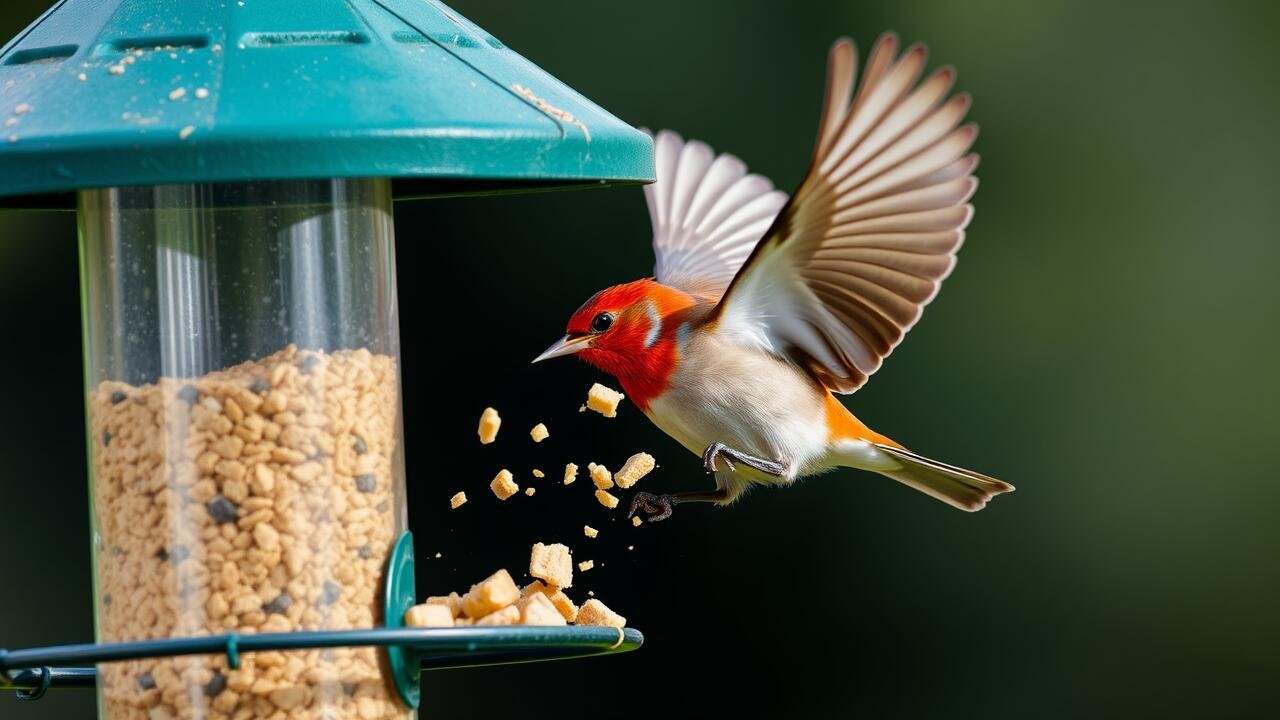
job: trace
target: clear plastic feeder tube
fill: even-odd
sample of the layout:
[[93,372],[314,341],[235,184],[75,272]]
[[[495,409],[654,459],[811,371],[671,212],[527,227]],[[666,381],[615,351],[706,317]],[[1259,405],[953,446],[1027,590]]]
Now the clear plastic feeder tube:
[[[93,525],[97,638],[102,642],[214,634],[378,627],[386,558],[406,522],[393,233],[389,182],[383,178],[130,187],[82,191],[78,197]],[[240,669],[230,669],[223,657],[196,656],[111,663],[100,666],[100,709],[105,718],[209,717],[404,718],[414,714],[399,702],[374,647],[244,655]]]

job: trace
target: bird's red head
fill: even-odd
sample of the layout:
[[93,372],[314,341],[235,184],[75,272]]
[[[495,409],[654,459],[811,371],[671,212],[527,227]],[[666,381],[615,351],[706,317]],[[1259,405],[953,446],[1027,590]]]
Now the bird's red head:
[[575,353],[590,364],[615,376],[623,386],[623,390],[641,409],[645,409],[648,400],[662,393],[675,366],[676,360],[675,334],[677,329],[670,320],[672,315],[694,304],[694,299],[685,293],[647,278],[603,289],[587,300],[571,317],[566,328],[567,335],[534,361]]

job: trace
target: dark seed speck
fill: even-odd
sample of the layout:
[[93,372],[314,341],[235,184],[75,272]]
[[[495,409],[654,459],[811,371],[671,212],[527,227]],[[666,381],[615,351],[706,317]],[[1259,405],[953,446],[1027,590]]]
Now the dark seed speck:
[[118,545],[112,545],[111,552],[112,556],[118,557],[124,555],[124,551],[122,547]]
[[112,438],[112,434],[108,431],[103,430],[101,437],[102,445],[105,447],[109,445]]
[[110,397],[110,402],[113,404],[118,404],[126,400],[128,396],[126,392],[119,390],[115,390],[117,391],[113,391]]
[[356,479],[356,486],[358,491],[365,493],[370,493],[375,491],[377,485],[376,478],[373,474],[361,474]]
[[145,672],[139,675],[137,679],[137,683],[141,689],[146,690],[154,689],[156,687],[156,683],[151,673]]
[[103,604],[107,606],[111,605],[113,600],[110,593],[104,595],[102,600]]
[[357,552],[358,556],[362,559],[369,559],[372,555],[372,551],[370,547],[366,544],[358,548]]
[[353,441],[353,447],[356,452],[361,455],[365,454],[369,451],[367,445],[364,439],[360,435],[355,435]]
[[164,548],[160,548],[155,554],[155,557],[161,561],[167,561],[169,558],[169,553]]
[[256,378],[250,386],[251,391],[259,394],[267,392],[270,388],[270,383],[264,378]]
[[339,599],[341,592],[341,587],[336,583],[331,580],[326,580],[323,585],[323,591],[317,603],[321,606],[331,605]]
[[215,671],[214,675],[204,688],[204,694],[208,697],[215,697],[222,693],[227,688],[227,677],[220,672]]
[[206,508],[209,514],[217,523],[221,524],[236,521],[238,518],[238,510],[235,504],[223,496],[218,495],[206,503]]
[[185,384],[177,393],[177,397],[183,401],[190,405],[194,405],[197,401],[199,397],[199,393],[195,386],[190,384]]
[[288,611],[292,604],[292,598],[287,591],[282,593],[273,600],[262,607],[263,612],[270,614],[284,614]]

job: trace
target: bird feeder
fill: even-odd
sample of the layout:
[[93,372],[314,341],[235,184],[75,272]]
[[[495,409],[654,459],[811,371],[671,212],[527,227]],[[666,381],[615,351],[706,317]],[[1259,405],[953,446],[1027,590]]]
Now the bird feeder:
[[506,627],[424,629],[400,627],[404,612],[415,600],[412,539],[407,532],[392,204],[394,199],[645,182],[653,177],[651,142],[435,0],[310,0],[304,3],[213,0],[62,0],[0,51],[0,202],[15,208],[75,207],[79,225],[97,643],[0,652],[0,686],[36,698],[51,686],[96,684],[103,718],[251,716],[405,718],[419,706],[419,669],[586,655],[636,648],[643,640],[634,629]]

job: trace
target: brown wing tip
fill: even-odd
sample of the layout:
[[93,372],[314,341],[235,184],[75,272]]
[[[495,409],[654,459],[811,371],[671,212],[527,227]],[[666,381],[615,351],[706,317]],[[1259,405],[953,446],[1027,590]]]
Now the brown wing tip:
[[896,32],[890,30],[882,33],[877,39],[873,48],[872,53],[877,52],[884,48],[895,55],[900,43],[899,37]]

